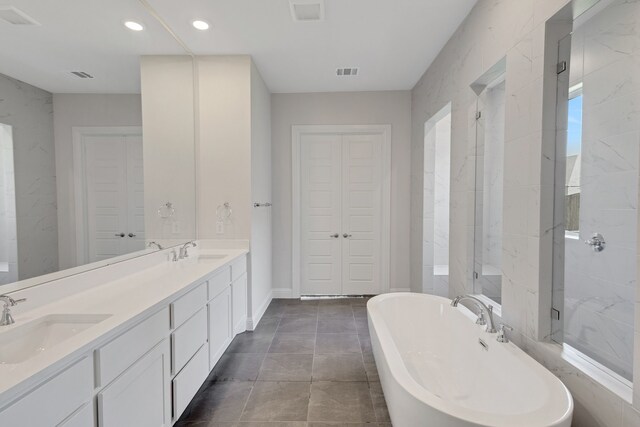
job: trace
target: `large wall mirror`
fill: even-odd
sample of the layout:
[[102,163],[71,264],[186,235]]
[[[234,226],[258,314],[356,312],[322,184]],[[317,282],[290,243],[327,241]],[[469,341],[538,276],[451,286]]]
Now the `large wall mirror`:
[[[190,58],[181,46],[145,8],[142,1],[130,0],[90,1],[82,0],[44,1],[28,0],[0,1],[0,188],[0,292],[38,284],[150,252],[195,238],[195,199],[194,136],[192,111],[186,120],[171,121],[159,111],[162,105],[172,103],[175,97],[193,97],[192,72],[187,73],[179,90],[162,90],[156,83],[143,92],[140,65],[144,55],[179,55],[187,70],[191,69]],[[148,123],[163,121],[163,132],[157,132],[157,126],[148,127]],[[151,103],[159,108],[144,108]]]

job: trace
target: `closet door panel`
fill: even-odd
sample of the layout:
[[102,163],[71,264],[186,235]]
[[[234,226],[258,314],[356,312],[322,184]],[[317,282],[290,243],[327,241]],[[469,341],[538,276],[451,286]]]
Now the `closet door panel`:
[[341,187],[342,137],[338,134],[306,134],[301,137],[301,286],[301,293],[305,295],[338,294],[342,293],[341,230]]
[[342,254],[342,294],[378,294],[381,289],[380,271],[382,215],[382,136],[378,134],[348,134],[343,136],[342,153],[342,226],[341,237],[343,245]]
[[127,170],[127,215],[128,225],[126,241],[127,241],[127,252],[132,252],[145,249],[144,210],[144,181],[143,158],[143,147],[141,135],[130,135],[125,137]]

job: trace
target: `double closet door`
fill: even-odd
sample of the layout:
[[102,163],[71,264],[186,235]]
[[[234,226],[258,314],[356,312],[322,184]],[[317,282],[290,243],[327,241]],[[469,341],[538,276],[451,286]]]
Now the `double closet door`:
[[144,224],[144,188],[142,136],[103,132],[82,135],[85,163],[86,207],[86,262],[94,262],[144,249],[145,245]]
[[377,294],[381,292],[381,241],[383,225],[383,155],[382,150],[383,138],[381,134],[310,134],[300,135],[300,191],[300,225],[301,249],[300,290],[302,295],[348,295]]

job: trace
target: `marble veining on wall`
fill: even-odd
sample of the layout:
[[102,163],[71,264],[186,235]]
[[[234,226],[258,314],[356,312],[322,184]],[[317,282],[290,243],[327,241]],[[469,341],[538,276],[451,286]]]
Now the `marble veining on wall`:
[[[555,85],[549,93],[545,93],[547,82],[556,78],[557,50],[544,45],[565,30],[568,21],[547,23],[558,12],[570,8],[571,0],[479,0],[475,7],[413,89],[412,94],[412,177],[411,184],[412,213],[411,280],[422,284],[422,263],[424,123],[447,103],[451,102],[452,115],[449,296],[472,292],[475,159],[475,117],[477,96],[469,86],[506,55],[506,106],[502,271],[502,320],[515,328],[514,341],[563,380],[575,397],[574,421],[581,426],[636,426],[640,407],[640,385],[636,376],[636,407],[564,359],[556,345],[543,342],[550,335],[551,264],[547,255],[552,245],[553,216],[548,211],[553,202],[554,186],[555,108]],[[637,26],[619,26],[617,32],[623,31],[626,48],[638,50]],[[614,114],[612,110],[608,117],[612,125],[622,129],[639,122],[637,112],[627,115],[622,123],[613,124]],[[638,0],[626,0],[619,4],[636,7]],[[634,331],[636,337],[640,336],[640,324],[636,319]],[[628,91],[628,96],[617,101],[631,103],[633,98]],[[608,50],[609,42],[604,39],[600,50]],[[552,99],[553,105],[547,105],[547,99]]]
[[[640,95],[640,55],[635,27],[640,16],[640,3],[617,1],[580,25],[572,35],[570,87],[582,84],[583,109],[580,178],[579,239],[565,238],[565,301],[564,340],[569,344],[632,381],[634,334],[634,301],[637,274],[638,188],[640,149],[640,110],[635,102]],[[601,233],[607,242],[606,249],[598,254],[583,243],[595,232]]]

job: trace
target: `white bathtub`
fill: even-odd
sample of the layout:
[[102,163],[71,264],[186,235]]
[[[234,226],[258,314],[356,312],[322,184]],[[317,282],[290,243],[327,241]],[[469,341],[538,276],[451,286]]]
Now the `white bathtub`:
[[[573,400],[568,390],[561,381],[512,343],[498,343],[495,335],[484,332],[484,327],[476,326],[473,314],[461,305],[457,308],[451,307],[449,299],[428,295],[404,293],[380,295],[371,299],[367,305],[370,332],[374,355],[386,400],[394,427],[448,426],[493,426],[514,427],[571,426]],[[484,349],[479,340],[484,341],[489,349]]]

